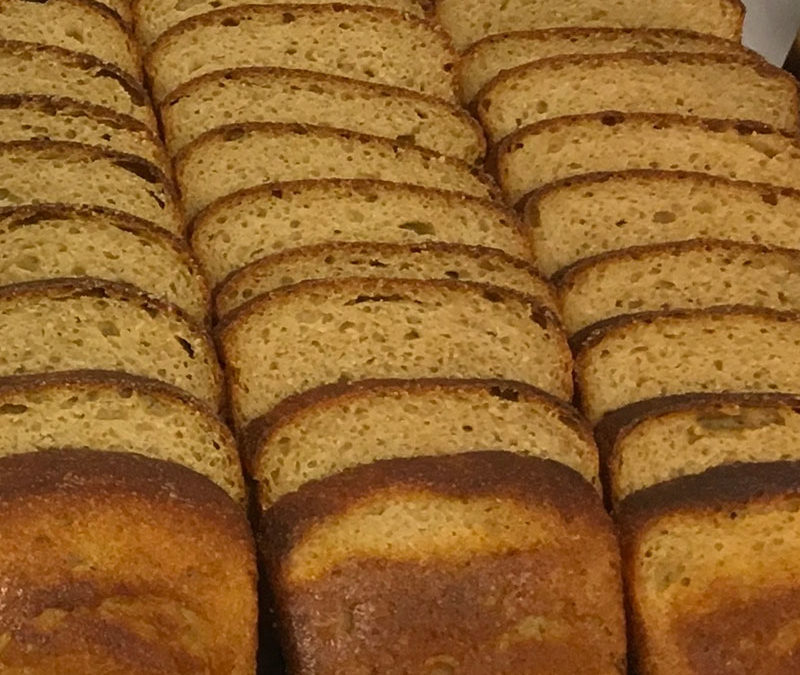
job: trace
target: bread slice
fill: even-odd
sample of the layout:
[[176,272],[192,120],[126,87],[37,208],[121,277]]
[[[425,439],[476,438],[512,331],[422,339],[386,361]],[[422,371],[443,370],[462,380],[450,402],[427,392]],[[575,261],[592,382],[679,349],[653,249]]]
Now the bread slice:
[[461,281],[351,278],[303,282],[255,299],[228,316],[218,329],[222,358],[227,366],[233,416],[239,428],[269,411],[284,398],[325,384],[373,378],[396,378],[445,377],[518,379],[567,400],[572,394],[571,356],[557,315],[531,297],[497,287]]
[[707,34],[675,29],[643,28],[628,29],[603,27],[588,28],[582,27],[563,27],[535,30],[518,30],[486,37],[469,47],[461,56],[456,68],[460,99],[465,104],[470,103],[482,88],[502,72],[537,60],[572,54],[601,54],[639,52],[669,52],[738,54],[744,51],[739,43]]
[[255,667],[257,604],[254,546],[243,509],[207,478],[178,464],[130,454],[65,448],[0,458],[0,507],[4,515],[0,527],[0,568],[4,569],[7,598],[0,607],[0,621],[4,626],[4,648],[0,654],[0,670],[7,673],[210,673],[251,674]]
[[299,123],[334,127],[410,143],[471,163],[477,163],[485,154],[486,144],[480,125],[461,108],[441,100],[404,89],[308,71],[279,68],[240,68],[214,72],[189,81],[172,92],[161,105],[161,116],[169,149],[173,154],[206,131],[230,123],[262,122]]
[[126,25],[114,11],[102,4],[93,0],[48,0],[32,2],[28,0],[5,0],[0,9],[0,35],[26,42],[50,45],[90,55],[105,62],[113,64],[140,81],[142,77],[142,66],[137,43]]
[[204,404],[176,388],[157,381],[118,373],[101,373],[85,371],[62,374],[24,376],[0,381],[1,456],[61,448],[88,448],[94,450],[134,453],[181,464],[207,477],[223,488],[236,501],[244,503],[245,489],[237,448],[230,431]]
[[713,467],[742,462],[752,463],[797,460],[800,456],[800,398],[781,394],[693,394],[648,402],[618,421],[614,428],[598,429],[598,439],[603,449],[608,470],[611,497],[617,503],[639,490],[680,477],[699,474]]
[[800,314],[769,309],[733,306],[707,309],[644,313],[612,319],[574,337],[573,342],[576,352],[576,380],[583,410],[592,422],[600,420],[604,415],[641,401],[670,395],[711,392],[800,393],[800,366],[794,356],[800,337]]
[[157,132],[157,125],[147,92],[138,80],[116,66],[87,54],[71,51],[58,47],[11,40],[0,40],[0,94],[36,94],[71,98],[91,104],[106,107],[118,113],[133,117]]
[[566,269],[557,279],[562,317],[568,334],[573,334],[593,324],[616,316],[646,311],[681,309],[701,309],[721,305],[746,305],[784,310],[800,311],[800,252],[796,249],[777,249],[751,244],[718,240],[690,240],[683,242],[644,246],[608,253],[584,260]]
[[464,163],[418,147],[387,139],[334,128],[272,123],[248,123],[220,127],[204,134],[184,149],[176,158],[175,171],[187,216],[192,217],[215,200],[243,189],[267,183],[320,178],[366,178],[416,184],[422,186],[456,191],[483,198],[494,197],[495,186],[486,175]]
[[549,184],[534,192],[525,204],[524,217],[535,246],[537,266],[548,276],[582,259],[630,247],[701,238],[721,237],[742,242],[800,249],[800,191],[768,185],[729,180],[705,174],[643,169],[611,173],[591,174]]
[[177,306],[198,323],[206,322],[210,303],[208,285],[186,242],[142,220],[120,213],[98,208],[53,204],[0,209],[0,285],[57,278],[90,277],[127,283]]
[[187,20],[165,32],[154,44],[146,59],[146,67],[151,79],[154,98],[159,103],[178,86],[203,74],[217,70],[250,66],[297,68],[409,89],[450,101],[455,101],[453,68],[456,56],[444,31],[431,22],[386,8],[327,4],[278,4],[274,5],[247,5],[214,11]]
[[352,277],[426,279],[454,279],[481,283],[508,288],[537,298],[541,303],[557,311],[554,289],[526,262],[496,249],[441,243],[409,244],[379,244],[367,242],[327,244],[299,248],[268,256],[252,263],[232,274],[218,289],[215,295],[216,316],[222,317],[253,298],[280,288],[310,279],[334,279]]
[[181,234],[185,231],[182,212],[171,180],[155,166],[138,157],[71,142],[26,141],[0,143],[0,174],[2,181],[0,192],[0,208],[40,204],[62,204],[99,207],[115,210],[149,221],[173,234]]
[[276,597],[288,663],[292,673],[326,675],[369,671],[384,674],[468,672],[507,675],[530,673],[602,675],[625,672],[625,631],[617,548],[613,527],[596,492],[579,474],[555,462],[501,452],[481,452],[447,456],[384,460],[314,482],[281,499],[264,517],[260,548]]
[[599,488],[597,451],[588,425],[572,407],[528,385],[508,380],[471,380],[424,379],[420,380],[376,380],[324,386],[291,398],[279,405],[268,415],[253,422],[245,433],[244,451],[250,474],[257,482],[260,505],[265,508],[284,495],[311,481],[327,477],[352,467],[390,458],[448,455],[474,451],[501,449],[523,455],[555,460],[572,468],[595,486]]
[[745,9],[740,0],[713,0],[702,2],[695,0],[677,0],[669,3],[653,2],[645,4],[637,0],[621,0],[611,5],[604,0],[436,0],[436,16],[450,35],[456,48],[463,50],[484,37],[509,31],[566,27],[661,28],[687,29],[738,41],[741,36]]
[[[174,26],[193,17],[221,9],[233,8],[248,4],[247,0],[199,0],[188,3],[177,0],[131,0],[132,10],[136,17],[136,30],[138,38],[145,47],[149,48],[159,36]],[[421,17],[425,15],[425,2],[416,0],[347,0],[336,4],[386,8]],[[329,4],[324,0],[302,0],[292,4],[303,4],[312,5]]]
[[148,126],[132,117],[117,113],[110,109],[77,101],[73,99],[41,95],[19,94],[0,94],[0,142],[35,140],[68,141],[97,146],[115,151],[138,156],[154,164],[167,174],[171,170],[168,157],[159,138]]
[[0,373],[0,377],[80,370],[95,370],[121,372],[159,380],[178,387],[218,410],[221,402],[221,375],[210,337],[175,308],[129,286],[86,278],[82,280],[55,280],[0,287]]
[[593,172],[647,169],[697,171],[732,179],[768,183],[784,187],[800,188],[800,147],[795,136],[782,134],[766,126],[744,121],[703,119],[674,115],[635,113],[599,113],[562,117],[527,126],[509,136],[499,145],[496,161],[498,179],[507,197],[515,204],[531,191],[551,182]]
[[794,627],[800,619],[800,546],[794,532],[800,498],[800,463],[795,461],[724,466],[644,490],[624,501],[621,514],[624,570],[629,597],[632,657],[637,671],[657,675],[688,675],[725,672],[758,673],[793,672],[798,665]]
[[475,99],[475,108],[490,140],[495,143],[523,126],[562,116],[607,111],[684,114],[714,118],[750,120],[763,123],[791,134],[797,133],[800,113],[796,80],[789,74],[748,53],[734,54],[692,54],[665,52],[559,56],[530,63],[504,71],[482,89]]
[[528,260],[532,258],[528,237],[515,214],[501,205],[462,194],[398,183],[365,179],[324,179],[280,183],[241,191],[217,201],[206,209],[193,221],[192,246],[212,284],[217,285],[231,273],[265,256],[303,246],[347,242],[376,242],[402,244],[420,244],[438,241],[469,245],[482,245],[500,249],[516,257]]

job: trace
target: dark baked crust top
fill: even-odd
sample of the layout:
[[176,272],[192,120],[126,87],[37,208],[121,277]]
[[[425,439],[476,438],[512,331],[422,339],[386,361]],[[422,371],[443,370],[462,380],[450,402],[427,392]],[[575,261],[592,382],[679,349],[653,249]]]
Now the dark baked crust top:
[[273,563],[278,564],[304,537],[312,527],[340,514],[377,492],[388,490],[398,493],[422,490],[453,498],[475,498],[486,497],[505,498],[534,506],[548,504],[561,512],[566,520],[582,519],[599,533],[612,531],[612,524],[594,488],[575,471],[555,461],[528,457],[501,451],[482,451],[445,456],[379,460],[371,464],[356,467],[320,480],[309,482],[297,491],[283,496],[263,514],[259,532],[263,544],[261,548]]

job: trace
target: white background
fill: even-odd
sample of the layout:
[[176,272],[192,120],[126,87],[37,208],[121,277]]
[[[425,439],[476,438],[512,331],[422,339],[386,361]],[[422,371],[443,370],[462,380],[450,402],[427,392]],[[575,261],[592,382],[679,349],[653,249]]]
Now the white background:
[[789,49],[800,27],[800,0],[744,0],[747,10],[743,41],[745,45],[754,49],[762,54],[773,64],[782,66]]

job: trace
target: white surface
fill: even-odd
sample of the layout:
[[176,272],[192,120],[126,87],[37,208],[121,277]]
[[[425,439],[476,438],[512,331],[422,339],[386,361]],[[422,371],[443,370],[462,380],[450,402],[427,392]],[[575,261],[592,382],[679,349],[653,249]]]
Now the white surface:
[[743,40],[744,44],[762,54],[773,64],[782,66],[800,26],[800,0],[744,0],[747,10]]

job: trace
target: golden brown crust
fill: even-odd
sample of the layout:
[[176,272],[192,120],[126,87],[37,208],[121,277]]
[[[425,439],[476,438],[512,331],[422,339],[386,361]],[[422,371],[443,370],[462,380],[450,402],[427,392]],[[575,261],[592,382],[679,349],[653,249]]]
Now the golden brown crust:
[[312,132],[316,137],[329,138],[341,138],[375,146],[382,146],[396,153],[404,150],[417,152],[428,160],[458,168],[477,179],[486,189],[489,197],[499,199],[499,189],[491,177],[478,168],[452,157],[448,157],[434,151],[411,144],[383,137],[364,134],[348,130],[331,127],[290,123],[254,122],[245,122],[218,127],[204,133],[182,148],[176,155],[174,159],[176,174],[180,176],[182,165],[188,161],[193,153],[202,151],[205,144],[220,136],[224,140],[234,140],[248,133],[261,132],[270,135],[281,134],[306,135]]
[[401,191],[422,197],[428,194],[433,194],[455,202],[468,202],[497,212],[498,217],[510,222],[526,242],[531,241],[528,225],[523,223],[514,211],[506,206],[502,202],[457,192],[404,183],[398,183],[373,179],[352,179],[326,178],[268,183],[238,191],[217,200],[198,213],[188,226],[188,231],[191,237],[199,223],[212,221],[215,215],[238,205],[241,199],[263,194],[282,199],[285,194],[302,193],[306,188],[329,186],[333,189],[346,187],[356,192],[365,192],[376,189],[390,191]]
[[224,490],[209,479],[180,464],[144,457],[138,454],[67,448],[4,456],[0,460],[0,505],[52,495],[86,496],[95,499],[112,499],[118,495],[135,495],[153,502],[179,503],[188,508],[202,512],[209,523],[229,534],[231,539],[248,548],[252,548],[252,538],[241,508]]
[[277,67],[266,67],[255,66],[226,69],[205,74],[181,84],[166,97],[159,107],[162,112],[182,97],[193,92],[197,86],[209,81],[214,82],[221,78],[228,80],[257,76],[267,79],[276,79],[282,76],[290,76],[294,78],[302,78],[310,83],[331,84],[339,84],[345,86],[352,92],[372,93],[387,97],[395,97],[422,102],[438,107],[445,113],[453,115],[474,130],[476,142],[481,150],[479,156],[485,155],[486,141],[482,128],[478,122],[461,107],[440,98],[403,88],[381,83],[376,83],[308,70]]
[[[612,576],[602,593],[587,594],[564,569],[567,558],[575,568],[591,556],[594,565],[608,567],[610,537],[598,534],[598,541],[562,542],[557,551],[551,547],[499,556],[474,555],[468,564],[460,565],[367,559],[342,563],[335,572],[296,591],[286,590],[282,598],[289,609],[283,612],[284,622],[295,630],[285,641],[285,653],[293,674],[301,675],[334,675],[361,672],[367,664],[382,675],[457,672],[461,675],[518,675],[522,673],[601,675],[625,672],[620,594]],[[514,631],[533,615],[547,616],[559,639],[515,639]],[[320,625],[346,625],[349,617],[352,623],[330,640],[320,640]],[[557,617],[563,606],[574,608]]]
[[596,491],[579,473],[555,461],[522,456],[504,451],[479,451],[445,456],[387,459],[356,467],[325,478],[307,483],[295,492],[284,495],[263,514],[259,529],[262,553],[275,563],[284,559],[312,527],[325,520],[343,513],[365,498],[381,490],[423,490],[451,498],[501,497],[536,506],[547,504],[559,511],[566,520],[578,518],[591,524],[598,532],[609,531],[611,526],[607,514],[600,508]]
[[[247,672],[242,664],[254,662],[255,594],[254,542],[242,508],[210,480],[181,465],[131,454],[67,447],[0,458],[0,503],[4,511],[3,536],[10,541],[4,552],[4,579],[9,601],[0,606],[0,629],[7,637],[0,663],[29,672],[109,672],[148,673]],[[229,616],[217,613],[224,605],[231,609]]]
[[[624,576],[629,584],[633,584],[626,599],[632,656],[637,672],[647,672],[649,662],[647,629],[636,609],[636,582],[642,553],[641,546],[643,540],[662,518],[683,515],[694,519],[721,514],[735,521],[740,511],[755,505],[763,505],[800,496],[800,460],[761,463],[736,463],[713,467],[699,474],[684,476],[639,490],[626,497],[617,508]],[[759,591],[759,598],[737,599],[737,588],[731,588],[726,601],[715,603],[711,610],[694,614],[688,606],[673,638],[693,666],[692,672],[705,673],[719,672],[721,663],[730,663],[732,656],[742,666],[741,673],[755,673],[758,666],[770,665],[760,672],[787,675],[796,672],[796,650],[784,654],[779,647],[763,649],[764,635],[774,636],[797,620],[796,590],[766,586]],[[792,614],[786,624],[776,621],[788,608]],[[755,625],[758,629],[753,641],[746,638]]]
[[757,503],[767,504],[776,497],[783,498],[800,495],[800,461],[778,461],[761,463],[733,463],[710,468],[700,474],[688,475],[644,488],[629,495],[622,501],[617,510],[623,548],[629,551],[650,524],[667,515],[686,513],[697,515],[729,510],[735,513],[736,509]]
[[524,303],[529,309],[531,321],[543,328],[563,333],[564,329],[557,314],[535,298],[510,289],[474,282],[447,280],[344,278],[340,279],[316,280],[303,281],[288,287],[280,288],[252,299],[227,315],[223,319],[216,327],[216,335],[220,337],[240,323],[247,320],[248,316],[257,311],[262,306],[281,299],[291,298],[293,294],[308,289],[326,288],[332,292],[337,291],[351,292],[358,297],[368,295],[374,291],[380,293],[385,286],[392,294],[398,289],[408,292],[442,289],[457,291],[468,289],[481,292],[485,297],[494,301],[514,301]]
[[489,255],[499,260],[504,267],[513,268],[526,273],[551,291],[550,297],[545,298],[555,304],[555,290],[550,287],[550,283],[542,277],[532,264],[522,259],[510,255],[499,249],[481,246],[474,246],[444,242],[431,241],[422,243],[413,244],[358,242],[335,242],[311,245],[285,250],[259,259],[238,270],[232,272],[215,288],[215,296],[228,284],[236,284],[239,278],[248,276],[253,270],[274,265],[284,264],[298,256],[309,255],[313,256],[327,252],[354,255],[361,254],[366,248],[378,255],[393,255],[407,252],[411,254],[426,252],[459,254],[477,261]]
[[583,354],[606,338],[610,333],[623,331],[629,326],[636,324],[648,324],[659,320],[680,319],[708,316],[737,316],[758,317],[781,323],[790,322],[800,322],[800,312],[742,305],[726,305],[700,309],[681,309],[643,312],[612,317],[593,324],[573,335],[570,339],[570,344],[577,362],[581,359]]
[[800,117],[797,83],[793,77],[785,71],[772,65],[757,53],[744,50],[740,53],[691,53],[676,51],[642,52],[614,52],[605,54],[569,54],[544,58],[505,70],[484,85],[474,98],[476,108],[486,108],[490,103],[488,99],[494,90],[520,75],[532,74],[544,70],[557,70],[565,66],[580,65],[588,70],[593,67],[610,63],[617,63],[625,67],[634,67],[638,65],[667,65],[678,63],[697,65],[715,64],[720,65],[736,64],[750,67],[762,77],[780,80],[791,86],[794,92],[793,105],[787,107],[795,111],[795,118]]
[[556,410],[560,421],[573,430],[589,444],[593,444],[592,432],[587,421],[569,404],[529,384],[508,380],[496,380],[441,378],[422,378],[413,380],[391,379],[371,379],[350,383],[336,383],[322,386],[284,399],[267,414],[250,422],[241,434],[240,445],[243,460],[251,470],[259,461],[259,454],[281,428],[294,422],[317,409],[331,407],[345,400],[352,401],[382,393],[396,391],[414,393],[446,390],[487,392],[497,398],[516,401],[522,398],[540,402]]
[[755,256],[762,254],[776,253],[795,258],[800,262],[800,251],[794,249],[720,239],[698,238],[685,240],[634,246],[619,250],[609,251],[579,260],[557,272],[550,278],[560,293],[569,292],[574,286],[579,276],[591,268],[613,264],[620,261],[644,260],[653,255],[664,254],[678,256],[685,253],[715,250],[726,251],[735,254]]

